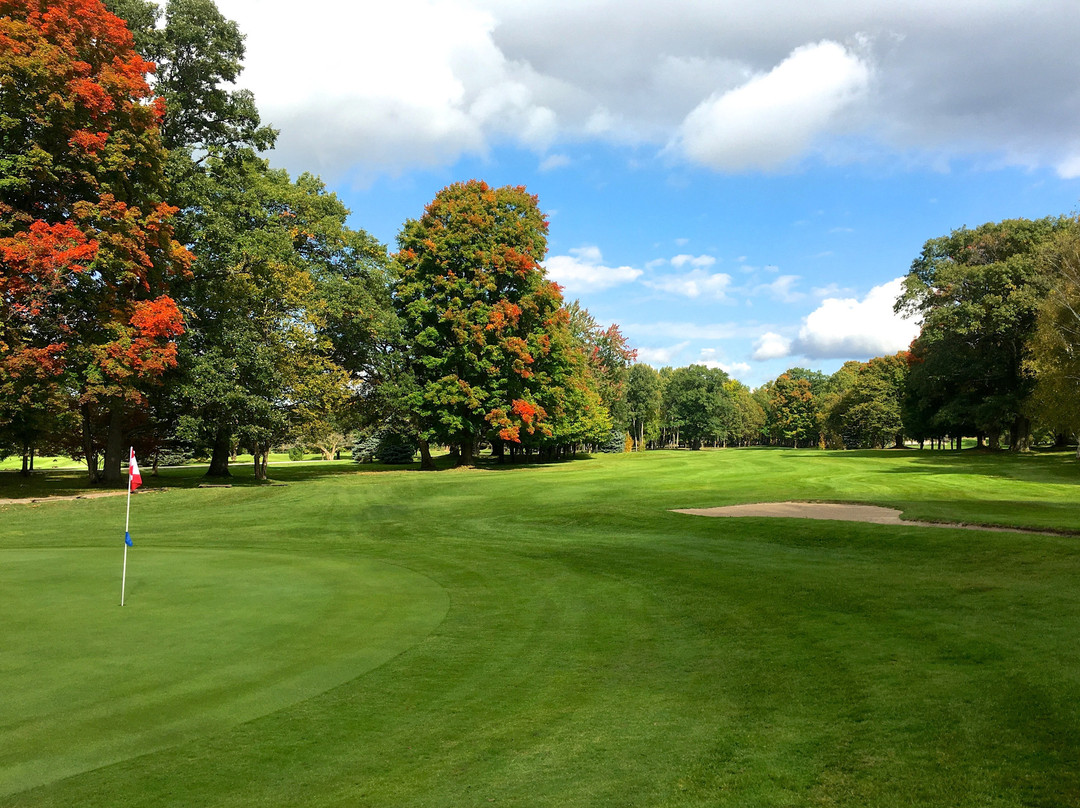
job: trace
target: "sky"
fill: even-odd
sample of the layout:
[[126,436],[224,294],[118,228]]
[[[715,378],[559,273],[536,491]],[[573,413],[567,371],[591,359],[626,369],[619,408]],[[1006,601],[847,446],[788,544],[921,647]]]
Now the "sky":
[[272,165],[319,175],[352,211],[350,221],[392,247],[404,220],[418,217],[441,187],[474,178],[496,185],[525,185],[550,220],[546,273],[604,325],[617,322],[642,361],[658,367],[703,364],[721,368],[753,388],[796,365],[831,372],[844,362],[903,351],[919,329],[892,312],[901,280],[927,240],[989,221],[1076,214],[1080,188],[1080,5],[1073,0],[822,0],[799,4],[786,0],[543,0],[305,0],[218,0],[218,6],[247,36],[246,68],[239,83],[253,91],[264,120],[281,130]]

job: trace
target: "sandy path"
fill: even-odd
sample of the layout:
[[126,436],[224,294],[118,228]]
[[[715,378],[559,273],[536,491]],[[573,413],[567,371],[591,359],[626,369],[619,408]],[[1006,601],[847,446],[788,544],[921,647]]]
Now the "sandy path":
[[91,492],[78,495],[62,496],[50,496],[30,498],[14,498],[0,499],[0,506],[9,505],[34,504],[38,504],[50,502],[89,499],[114,496],[123,496],[127,494],[126,490],[110,491]]
[[901,520],[901,511],[885,507],[855,504],[806,502],[788,502],[757,503],[699,509],[674,509],[678,513],[715,517],[770,517],[849,521],[877,524],[962,529],[1030,533],[1045,535],[1062,535],[1058,533],[1024,528],[995,527],[954,523],[938,523]]

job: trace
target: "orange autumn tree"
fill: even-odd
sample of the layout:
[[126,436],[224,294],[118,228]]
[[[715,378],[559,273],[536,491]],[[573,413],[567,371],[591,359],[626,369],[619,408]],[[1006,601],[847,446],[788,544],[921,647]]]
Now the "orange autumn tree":
[[92,479],[97,478],[97,458],[103,450],[105,480],[119,481],[129,411],[144,404],[145,388],[176,362],[175,339],[183,330],[181,313],[167,293],[169,278],[187,268],[192,257],[173,239],[171,219],[176,210],[164,201],[163,170],[165,155],[158,133],[162,106],[153,96],[146,77],[154,68],[134,51],[130,31],[97,0],[0,0],[0,396],[0,428],[19,421],[20,409],[51,398],[41,390],[51,384],[69,392],[83,422],[81,449]]
[[534,197],[520,187],[495,188],[476,180],[449,186],[438,194],[419,219],[404,224],[396,257],[400,278],[394,294],[414,385],[408,404],[424,449],[428,441],[456,447],[460,464],[469,464],[481,439],[496,445],[550,447],[556,442],[572,443],[581,429],[572,425],[585,405],[598,406],[581,347],[572,341],[559,287],[547,279],[540,263],[546,252],[547,223]]

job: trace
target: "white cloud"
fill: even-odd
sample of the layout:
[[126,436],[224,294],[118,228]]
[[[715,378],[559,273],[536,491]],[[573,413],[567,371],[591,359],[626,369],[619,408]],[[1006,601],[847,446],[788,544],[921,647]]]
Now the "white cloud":
[[766,332],[755,341],[752,359],[759,361],[785,357],[791,355],[792,340],[773,332]]
[[688,265],[697,268],[707,268],[717,263],[717,259],[713,256],[705,255],[695,256],[687,254],[679,254],[670,259],[671,266],[678,268]]
[[601,252],[595,245],[569,249],[570,255],[549,256],[544,263],[549,278],[559,284],[570,294],[595,292],[632,282],[642,275],[643,271],[628,266],[610,267],[604,265]]
[[720,369],[731,376],[744,376],[751,372],[751,366],[743,362],[725,363],[716,358],[719,352],[716,348],[705,348],[700,351],[699,358],[692,363],[701,365],[714,369]]
[[759,295],[766,295],[783,303],[793,303],[801,300],[806,296],[801,292],[796,291],[794,287],[801,278],[796,275],[781,275],[771,283],[758,285],[752,290],[752,294]]
[[819,134],[828,131],[840,112],[863,96],[870,84],[871,70],[865,62],[836,42],[823,41],[797,48],[781,63],[766,74],[756,76],[737,88],[710,97],[695,108],[685,119],[677,139],[677,146],[691,160],[718,170],[735,171],[775,169],[804,153]]
[[674,345],[663,347],[646,347],[637,349],[637,361],[654,366],[660,366],[671,365],[674,359],[678,355],[690,345],[689,341],[684,341]]
[[1072,154],[1067,157],[1056,165],[1057,175],[1063,179],[1074,179],[1080,176],[1080,154]]
[[702,269],[696,269],[688,273],[662,276],[643,282],[648,287],[671,294],[691,298],[705,297],[720,300],[728,300],[727,292],[732,280],[731,276],[725,273],[710,273]]
[[901,292],[903,279],[898,278],[871,289],[863,300],[851,298],[828,298],[806,318],[794,346],[794,352],[813,359],[839,358],[850,359],[863,359],[890,354],[906,349],[919,331],[919,324],[893,313],[893,305]]
[[572,162],[569,156],[562,154],[553,154],[546,157],[540,164],[538,168],[539,172],[546,172],[569,166]]

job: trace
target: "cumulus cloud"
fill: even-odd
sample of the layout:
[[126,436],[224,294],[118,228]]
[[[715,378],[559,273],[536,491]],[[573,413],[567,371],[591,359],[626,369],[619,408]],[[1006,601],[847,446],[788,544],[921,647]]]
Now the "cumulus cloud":
[[691,298],[698,298],[702,297],[720,300],[728,300],[727,292],[732,280],[731,276],[725,273],[711,273],[703,269],[695,269],[688,273],[664,275],[642,282],[649,287],[670,294]]
[[549,278],[559,284],[570,294],[596,292],[635,281],[644,271],[627,266],[611,267],[604,265],[600,249],[594,245],[569,249],[569,255],[549,256],[544,264]]
[[791,355],[792,341],[774,332],[766,332],[755,341],[752,359],[759,361],[785,357]]
[[718,170],[774,169],[803,154],[818,135],[828,130],[840,112],[864,95],[870,82],[871,70],[865,62],[836,42],[825,41],[797,48],[781,63],[765,75],[756,76],[737,88],[712,96],[700,104],[686,118],[677,137],[678,147],[691,160]]
[[806,318],[793,348],[794,352],[813,359],[841,358],[848,359],[861,359],[890,354],[906,349],[919,332],[919,323],[894,314],[892,307],[902,289],[902,277],[873,288],[862,300],[851,298],[827,298]]

